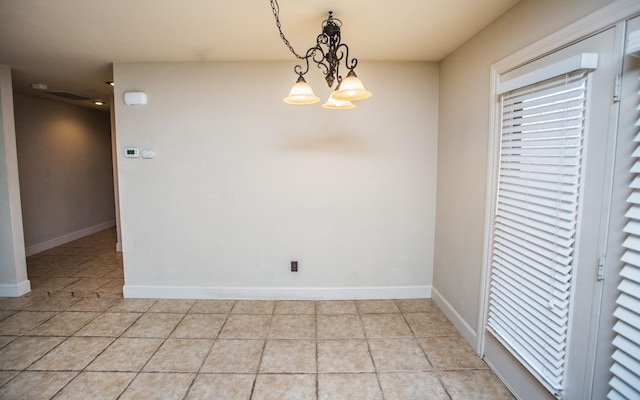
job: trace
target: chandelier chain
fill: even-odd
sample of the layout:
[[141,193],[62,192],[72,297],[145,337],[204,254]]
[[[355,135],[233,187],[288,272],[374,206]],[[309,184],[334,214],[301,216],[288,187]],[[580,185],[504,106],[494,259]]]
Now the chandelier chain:
[[296,56],[299,59],[304,60],[309,56],[302,56],[297,53],[290,43],[286,38],[283,32],[281,27],[281,23],[279,19],[279,5],[277,0],[270,0],[272,10],[280,36],[285,45],[289,48],[290,52]]

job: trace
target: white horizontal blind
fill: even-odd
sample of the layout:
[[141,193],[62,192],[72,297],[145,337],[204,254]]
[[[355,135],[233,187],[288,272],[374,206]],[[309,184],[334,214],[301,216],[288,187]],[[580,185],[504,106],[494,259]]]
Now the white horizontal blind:
[[[608,394],[608,399],[640,399],[640,132],[638,132],[632,144],[635,148],[632,155],[633,159],[633,165],[630,171],[630,183],[631,194],[628,198],[629,207],[625,216],[629,219],[623,231],[628,235],[622,245],[626,249],[621,260],[624,264],[621,274],[622,280],[618,288],[620,294],[616,301],[618,306],[614,314],[618,320],[614,327],[616,336],[613,342],[616,349],[613,355],[614,363],[611,370],[614,376],[609,383],[612,389]],[[634,126],[640,127],[640,118]],[[640,97],[638,97],[638,108],[640,112]]]
[[563,396],[569,315],[572,287],[572,275],[580,188],[584,127],[587,99],[588,71],[580,70],[507,92],[502,95],[502,116],[500,157],[496,215],[494,219],[489,299],[488,330],[553,394],[559,398]]

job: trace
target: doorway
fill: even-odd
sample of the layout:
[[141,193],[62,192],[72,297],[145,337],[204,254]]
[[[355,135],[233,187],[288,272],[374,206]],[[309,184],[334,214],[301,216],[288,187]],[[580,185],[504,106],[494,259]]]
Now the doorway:
[[596,349],[603,287],[602,266],[605,260],[615,142],[616,106],[612,98],[616,73],[619,68],[620,48],[617,44],[621,27],[611,28],[500,75],[498,87],[503,89],[499,98],[495,153],[494,193],[488,254],[487,316],[483,332],[484,358],[503,378],[520,398],[590,398],[595,375],[604,373],[596,370],[596,352],[584,349]]

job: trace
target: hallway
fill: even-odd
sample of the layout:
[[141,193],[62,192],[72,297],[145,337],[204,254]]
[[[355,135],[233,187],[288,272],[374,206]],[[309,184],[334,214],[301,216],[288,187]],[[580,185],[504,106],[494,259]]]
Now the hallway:
[[27,269],[32,289],[28,297],[74,297],[78,298],[95,297],[122,297],[122,287],[124,283],[122,264],[122,254],[115,251],[116,234],[115,227],[43,252],[27,258]]

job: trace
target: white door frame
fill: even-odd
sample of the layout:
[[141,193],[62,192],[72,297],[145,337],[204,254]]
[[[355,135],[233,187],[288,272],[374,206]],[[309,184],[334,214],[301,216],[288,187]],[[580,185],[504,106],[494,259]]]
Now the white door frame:
[[[640,3],[636,0],[618,0],[559,31],[493,64],[490,71],[490,86],[489,99],[491,116],[487,140],[490,150],[487,163],[487,187],[484,230],[483,251],[483,259],[481,279],[481,297],[479,303],[478,315],[480,316],[476,329],[476,350],[478,354],[484,355],[486,321],[488,310],[489,276],[491,261],[491,243],[492,225],[495,214],[495,206],[497,186],[496,177],[499,159],[498,155],[499,145],[499,138],[496,134],[499,124],[500,105],[498,101],[497,89],[500,76],[519,67],[584,39],[592,35],[610,28],[622,23],[640,12]],[[624,34],[620,33],[619,46],[623,47]]]

